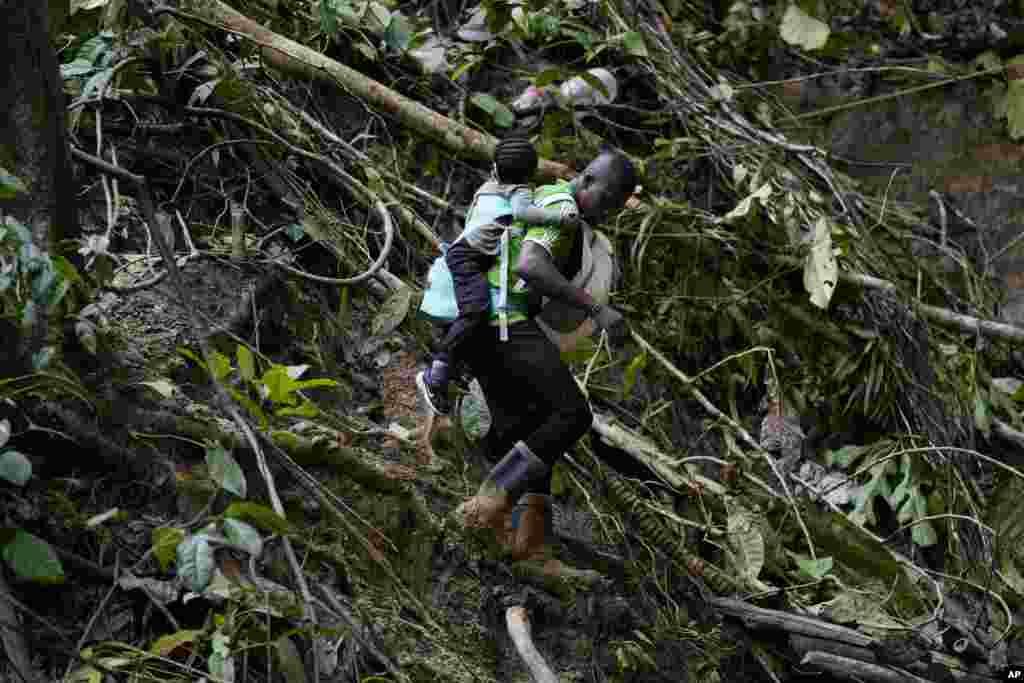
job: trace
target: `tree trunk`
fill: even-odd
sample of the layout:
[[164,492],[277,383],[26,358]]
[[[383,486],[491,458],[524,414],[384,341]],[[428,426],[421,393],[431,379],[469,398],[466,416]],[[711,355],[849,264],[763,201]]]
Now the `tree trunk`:
[[[16,198],[0,202],[0,214],[13,216],[29,228],[37,249],[52,253],[60,240],[77,235],[77,213],[75,208],[65,127],[63,90],[56,55],[50,41],[50,22],[47,3],[0,0],[0,11],[6,30],[0,49],[0,100],[4,105],[0,112],[0,165],[23,181],[29,190]],[[40,315],[32,330],[21,330],[17,345],[7,344],[8,349],[16,349],[14,361],[25,360],[44,343],[47,331],[46,316]]]

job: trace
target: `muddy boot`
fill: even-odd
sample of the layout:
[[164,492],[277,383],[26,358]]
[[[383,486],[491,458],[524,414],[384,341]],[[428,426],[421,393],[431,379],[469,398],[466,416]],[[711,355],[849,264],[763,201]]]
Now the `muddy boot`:
[[525,581],[534,583],[564,598],[571,598],[576,590],[592,588],[602,577],[600,573],[590,570],[580,570],[570,566],[555,558],[548,541],[553,535],[549,497],[538,494],[528,494],[523,496],[512,512],[511,519],[512,530],[508,546],[509,557],[514,563],[513,572]]
[[520,441],[492,468],[475,495],[462,503],[454,512],[455,521],[465,529],[483,531],[478,536],[483,540],[497,543],[499,547],[508,547],[512,529],[511,516],[513,505],[530,485],[546,475],[549,467],[531,452],[524,442]]

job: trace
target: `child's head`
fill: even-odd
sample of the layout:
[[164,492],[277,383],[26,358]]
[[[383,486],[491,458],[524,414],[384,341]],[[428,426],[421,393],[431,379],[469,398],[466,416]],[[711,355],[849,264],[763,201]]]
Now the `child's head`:
[[512,136],[502,140],[496,145],[494,153],[494,161],[495,169],[499,182],[506,184],[528,184],[536,172],[538,164],[538,155],[533,145],[528,138],[521,136]]

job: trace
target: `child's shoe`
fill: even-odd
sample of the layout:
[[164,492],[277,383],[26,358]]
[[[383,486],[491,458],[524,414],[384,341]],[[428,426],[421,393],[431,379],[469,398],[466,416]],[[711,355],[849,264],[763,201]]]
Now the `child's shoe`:
[[443,361],[435,360],[431,366],[417,374],[416,383],[423,397],[434,414],[447,415],[451,412],[451,404],[448,394],[449,368]]

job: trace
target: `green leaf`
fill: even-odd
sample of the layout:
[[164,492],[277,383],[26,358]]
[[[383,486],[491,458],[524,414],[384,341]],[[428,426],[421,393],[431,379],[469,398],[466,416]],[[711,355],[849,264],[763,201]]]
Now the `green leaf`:
[[623,37],[623,44],[627,52],[632,55],[638,57],[648,57],[648,52],[641,33],[635,31],[626,33]]
[[334,7],[332,0],[320,0],[319,5],[320,21],[321,31],[329,36],[333,36],[337,31],[337,13]]
[[307,380],[295,382],[294,386],[296,390],[319,387],[333,387],[338,385],[337,381],[327,378],[319,378],[315,379]]
[[242,377],[247,381],[253,381],[255,378],[255,363],[253,354],[247,346],[239,344],[236,351],[236,357],[239,371]]
[[265,531],[283,535],[291,532],[292,528],[290,522],[276,513],[270,508],[258,503],[248,502],[233,502],[225,511],[225,517],[248,520]]
[[[913,542],[921,547],[929,547],[935,545],[938,541],[938,535],[933,525],[931,520],[927,520],[919,522],[912,527],[911,533]],[[920,520],[928,515],[927,504],[927,499],[918,490],[911,499],[914,505],[915,512],[914,516],[915,520]]]
[[188,645],[193,643],[204,635],[204,631],[200,629],[193,630],[180,630],[172,634],[163,636],[157,639],[148,649],[149,653],[164,657],[169,657],[177,650],[184,645]]
[[208,362],[208,367],[213,378],[217,381],[224,379],[231,371],[231,367],[230,360],[223,354],[218,351],[213,351]]
[[273,403],[282,404],[289,404],[294,402],[291,396],[295,389],[295,380],[290,376],[286,367],[278,365],[274,365],[266,371],[260,379],[260,383],[266,388],[267,394],[266,398]]
[[13,538],[2,547],[2,555],[4,560],[19,579],[44,584],[56,584],[63,583],[65,578],[60,560],[47,542],[19,528]]
[[399,12],[393,12],[385,30],[384,37],[385,44],[390,48],[397,51],[403,51],[407,49],[412,38],[412,29],[407,19]]
[[831,238],[831,224],[825,217],[821,217],[815,224],[811,249],[806,258],[803,278],[805,289],[809,293],[811,303],[822,309],[827,309],[838,282],[838,265],[833,250]]
[[317,405],[305,398],[298,406],[286,406],[275,411],[274,415],[279,417],[290,416],[294,416],[308,418],[313,418],[318,416],[321,412]]
[[185,533],[182,529],[170,527],[158,527],[153,529],[151,534],[153,551],[163,571],[169,571],[174,563],[176,555],[176,550],[179,545],[185,538]]
[[[164,378],[156,380],[143,382],[139,383],[152,389],[166,399],[172,398],[178,390],[177,386]],[[90,350],[95,355],[95,341],[93,340]],[[82,343],[85,343],[84,338]],[[76,332],[78,330],[76,325]]]
[[874,508],[874,498],[878,496],[885,498],[891,496],[891,487],[888,481],[886,463],[881,463],[871,468],[872,478],[856,496],[855,508],[849,515],[851,520],[860,525],[869,524],[876,524],[876,518]]
[[[1024,137],[1024,79],[1009,80],[1003,105],[1008,125],[1008,132],[1015,141]],[[1024,68],[1024,55],[1013,58],[1007,62],[1008,72],[1014,73]]]
[[502,127],[510,127],[515,124],[515,115],[509,108],[492,96],[486,93],[476,93],[470,99],[471,102],[484,111],[491,114],[493,121],[498,125]]
[[[280,670],[284,678],[285,683],[307,683],[307,679],[302,655],[295,644],[288,635],[283,635],[274,641],[274,650]],[[378,677],[362,678],[361,683],[371,683],[371,679]]]
[[30,460],[23,454],[14,450],[7,450],[0,454],[0,478],[5,480],[18,486],[23,486],[31,478],[32,472],[32,465]]
[[870,446],[863,446],[847,445],[836,451],[826,451],[826,465],[829,467],[838,467],[844,469],[848,469],[866,453],[870,450]]
[[250,413],[253,418],[259,421],[261,429],[265,429],[269,423],[268,419],[265,413],[257,403],[237,389],[233,388],[228,389],[231,396]]
[[992,417],[990,408],[988,403],[980,394],[975,397],[974,412],[974,420],[977,427],[983,434],[987,440],[990,437],[992,424]]
[[749,214],[754,205],[754,199],[764,202],[773,192],[771,182],[765,182],[759,189],[739,202],[736,207],[729,211],[722,219],[728,223],[745,216]]
[[5,226],[13,230],[15,241],[19,244],[31,243],[32,238],[29,229],[19,220],[10,215],[5,218]]
[[551,495],[557,497],[563,495],[567,489],[565,479],[564,466],[557,460],[552,469],[550,479],[550,491]]
[[574,37],[583,49],[588,52],[593,48],[595,41],[594,35],[589,31],[575,31]]
[[21,179],[7,171],[4,167],[0,166],[0,200],[8,200],[27,192],[27,187]]
[[[912,482],[912,474],[913,470],[911,466],[910,455],[904,454],[901,459],[902,461],[901,466],[904,476],[900,483],[892,493],[888,500],[890,506],[895,510],[899,510],[904,501],[912,494],[913,487]],[[900,523],[905,523],[910,520],[901,520]]]
[[400,286],[383,303],[374,318],[371,325],[371,332],[373,336],[383,336],[393,333],[407,316],[411,304],[412,292],[411,288],[406,286]]
[[559,68],[549,68],[542,71],[534,77],[533,84],[538,87],[543,87],[562,80],[567,76],[564,70]]
[[263,540],[258,532],[254,527],[243,521],[235,518],[226,518],[223,523],[224,530],[226,538],[232,543],[242,548],[251,555],[257,557],[262,553],[263,545]]
[[509,107],[500,102],[493,115],[494,122],[499,126],[505,128],[510,128],[514,126],[516,121],[515,115]]
[[32,366],[35,371],[40,371],[48,367],[53,359],[56,355],[56,348],[52,346],[48,346],[41,349],[32,355]]
[[206,534],[190,535],[179,543],[176,550],[177,566],[178,574],[184,581],[190,591],[198,593],[202,592],[210,582],[215,564],[213,549]]
[[355,47],[370,61],[376,61],[378,58],[377,50],[370,44],[365,41],[359,40],[355,42]]
[[222,447],[218,445],[206,449],[206,462],[208,466],[210,477],[223,489],[241,498],[246,498],[246,481],[243,471],[235,459]]
[[819,580],[831,572],[833,567],[833,557],[818,558],[813,560],[809,558],[797,558],[797,564],[800,570],[814,580]]
[[214,650],[208,658],[208,667],[211,675],[217,680],[232,683],[236,680],[236,673],[234,656],[228,651],[222,651],[227,645],[221,645],[222,649],[218,650],[216,639],[215,641]]
[[484,111],[490,114],[493,114],[499,102],[492,96],[485,93],[477,93],[472,96],[470,101]]
[[815,50],[824,47],[830,35],[829,25],[807,14],[795,3],[791,3],[784,14],[780,28],[780,34],[783,40],[789,44],[801,47],[806,50]]
[[638,376],[646,367],[648,356],[645,348],[641,353],[637,354],[626,368],[623,385],[622,396],[624,399],[629,397],[636,383]]

